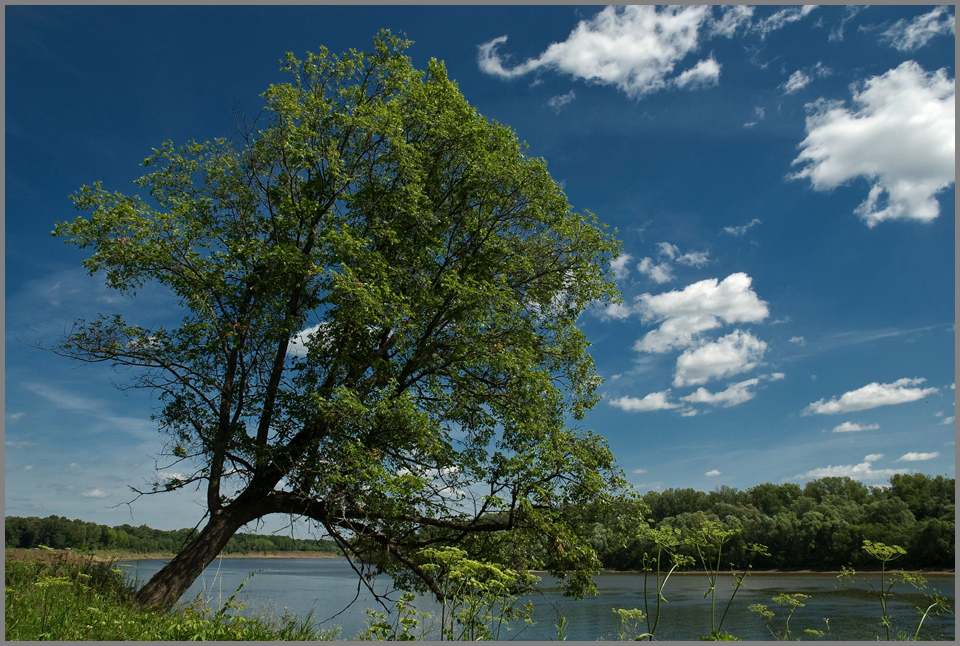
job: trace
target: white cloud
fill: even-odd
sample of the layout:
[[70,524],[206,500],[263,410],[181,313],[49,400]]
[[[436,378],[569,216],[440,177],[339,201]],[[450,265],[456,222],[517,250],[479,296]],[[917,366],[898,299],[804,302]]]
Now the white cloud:
[[36,442],[26,441],[21,441],[5,440],[4,443],[5,447],[16,448],[20,448],[30,446],[34,446],[38,444]]
[[800,345],[805,345],[806,342],[803,336],[794,336],[789,339],[790,344],[791,343],[792,343]]
[[914,388],[926,380],[922,378],[904,378],[889,384],[882,384],[874,382],[855,390],[845,393],[838,398],[834,398],[828,401],[821,400],[812,403],[804,410],[803,414],[838,414],[865,410],[881,406],[913,402],[939,390],[935,388]]
[[678,357],[673,383],[674,386],[696,385],[705,383],[711,379],[745,372],[757,367],[768,345],[749,333],[741,330],[735,331],[713,342],[706,343],[694,349],[689,349]]
[[719,282],[716,278],[708,279],[691,284],[681,290],[674,290],[656,295],[646,293],[639,296],[635,308],[646,322],[662,322],[658,328],[649,332],[636,343],[634,348],[641,352],[663,353],[675,348],[685,348],[694,344],[702,332],[719,327],[721,323],[760,322],[770,314],[766,302],[759,299],[751,287],[752,279],[744,273],[734,273]]
[[104,498],[109,496],[110,494],[98,488],[96,488],[80,493],[79,496],[87,498]]
[[688,252],[678,257],[677,262],[688,266],[701,267],[709,262],[709,252]]
[[939,452],[931,452],[927,453],[919,452],[908,452],[900,457],[897,461],[924,461],[933,459],[939,456]]
[[614,303],[607,306],[602,310],[601,316],[605,318],[624,319],[629,317],[633,313],[633,309],[629,306]]
[[725,407],[731,407],[753,399],[757,393],[751,389],[761,381],[757,378],[752,378],[741,382],[730,384],[727,389],[716,393],[709,392],[703,387],[698,388],[695,392],[679,399],[692,403],[700,403],[714,405],[721,405]]
[[25,471],[29,471],[33,469],[34,467],[34,465],[27,465],[22,469]]
[[785,95],[786,94],[791,94],[801,89],[807,85],[812,81],[812,78],[801,70],[798,70],[793,73],[783,85]]
[[642,474],[647,473],[647,470],[642,468],[637,468],[639,469],[634,469],[633,468],[632,473],[637,474]]
[[719,20],[715,19],[711,20],[709,24],[709,28],[711,35],[717,35],[729,38],[733,37],[737,32],[742,30],[750,25],[754,10],[753,6],[741,5],[726,5],[728,6],[719,7],[718,11],[721,15]]
[[679,253],[679,248],[675,245],[668,242],[661,242],[656,244],[660,254],[663,255],[672,260],[676,258]]
[[693,89],[705,87],[718,84],[720,74],[721,66],[713,57],[699,61],[694,67],[687,70],[682,73],[674,79],[674,84],[681,89]]
[[946,6],[938,6],[928,13],[919,16],[910,21],[903,19],[899,20],[881,34],[881,40],[901,51],[914,51],[925,45],[935,36],[955,33],[955,18]]
[[674,278],[670,264],[666,262],[656,263],[649,257],[644,257],[637,266],[637,269],[640,273],[649,277],[657,283],[660,284],[672,281]]
[[632,254],[624,253],[611,261],[611,269],[613,270],[615,279],[620,280],[627,277],[629,273],[629,268],[628,263],[632,262]]
[[869,454],[864,457],[864,462],[872,462],[877,461],[883,458],[885,454]]
[[324,322],[316,325],[309,327],[297,333],[291,340],[288,346],[288,355],[303,357],[307,356],[307,349],[308,343],[315,342],[321,342],[325,341],[323,329],[327,326]]
[[832,42],[843,41],[843,32],[847,22],[848,22],[861,11],[867,7],[861,6],[848,6],[846,9],[846,16],[838,23],[831,30],[828,36],[828,40]]
[[[727,226],[723,228],[724,231],[735,236],[743,236],[748,230],[761,223],[761,219],[755,218],[745,225],[737,226]],[[761,113],[762,115],[762,108]]]
[[626,396],[611,400],[610,404],[627,412],[645,412],[678,408],[678,404],[668,401],[670,389],[663,391],[651,393],[641,399],[633,397]]
[[[483,72],[503,78],[515,78],[539,69],[553,69],[586,81],[604,85],[613,85],[634,99],[664,89],[679,77],[673,77],[674,69],[687,55],[697,49],[700,28],[711,15],[710,6],[667,6],[629,5],[606,7],[592,18],[578,23],[565,41],[553,43],[540,55],[508,69],[496,49],[508,39],[504,35],[479,46],[478,63]],[[691,79],[708,70],[702,70],[686,78]]]
[[804,5],[802,6],[785,8],[760,21],[751,27],[753,30],[759,32],[763,38],[769,33],[779,29],[790,23],[798,21],[810,14],[813,10],[817,8],[816,5]]
[[862,425],[858,423],[850,422],[845,422],[836,426],[832,430],[833,433],[858,432],[872,430],[876,430],[880,428],[878,424],[874,423],[875,424]]
[[954,423],[955,419],[955,416],[950,416],[948,417],[947,417],[942,420],[942,424],[946,425],[950,425]]
[[770,375],[769,378],[772,381],[776,381],[781,380],[785,378],[785,373],[779,372],[775,372]]
[[575,91],[572,90],[562,95],[555,96],[548,100],[547,105],[558,114],[561,111],[563,107],[573,101],[576,97]]
[[807,137],[800,144],[801,152],[792,164],[807,164],[804,168],[789,177],[809,179],[813,188],[819,191],[829,190],[858,177],[866,178],[872,185],[867,197],[854,211],[870,227],[889,219],[905,219],[928,222],[939,216],[939,205],[935,196],[954,182],[955,164],[955,84],[944,69],[929,74],[914,61],[908,61],[882,75],[868,79],[861,90],[852,93],[856,111],[849,110],[840,102],[819,101],[809,105],[811,113],[806,120]]
[[708,477],[719,476],[721,472],[717,469],[713,469],[713,470],[706,472],[704,475]]
[[24,412],[17,412],[9,415],[6,417],[12,422],[16,422],[23,418],[27,414]]
[[672,261],[687,266],[701,267],[709,262],[709,252],[689,252],[682,254],[677,246],[668,242],[661,242],[657,244],[660,261],[658,262],[649,257],[644,257],[637,266],[637,270],[642,274],[647,276],[655,282],[661,284],[674,280]]
[[[799,474],[791,479],[812,479],[828,477],[848,477],[859,480],[885,479],[899,473],[909,473],[909,469],[898,468],[894,469],[873,469],[872,461],[866,459],[857,465],[844,465],[830,466],[814,469],[803,474]],[[875,454],[867,457],[875,457]]]

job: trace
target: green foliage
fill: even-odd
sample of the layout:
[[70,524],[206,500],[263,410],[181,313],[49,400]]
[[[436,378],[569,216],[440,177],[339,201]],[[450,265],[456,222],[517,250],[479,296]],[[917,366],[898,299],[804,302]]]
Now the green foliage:
[[[906,583],[919,590],[926,590],[926,580],[920,572],[909,572],[902,570],[888,576],[887,571],[887,563],[905,556],[908,552],[898,545],[886,545],[882,543],[865,540],[863,544],[863,551],[881,563],[881,573],[879,585],[875,586],[872,581],[858,574],[853,568],[844,566],[837,578],[841,581],[849,581],[856,577],[866,582],[881,604],[881,614],[880,623],[884,630],[886,639],[890,641],[893,628],[893,618],[888,612],[888,602],[891,596],[891,590],[897,584]],[[946,599],[937,594],[928,595],[929,604],[926,608],[918,607],[917,611],[922,615],[912,639],[919,639],[920,630],[928,616],[952,611]],[[911,638],[906,632],[899,631],[900,639]]]
[[[724,552],[732,562],[742,563],[750,559],[757,569],[838,569],[847,564],[876,569],[879,563],[861,549],[864,540],[903,546],[907,553],[897,562],[909,568],[950,569],[954,564],[955,547],[954,532],[953,479],[915,474],[897,474],[889,487],[868,488],[848,478],[828,478],[812,481],[803,488],[791,483],[781,485],[766,483],[741,491],[725,486],[707,494],[690,489],[671,489],[643,494],[642,501],[649,509],[647,514],[659,527],[692,528],[708,520],[720,523],[727,530],[738,530],[724,545]],[[604,518],[594,517],[593,521],[604,528],[596,530],[596,545],[604,567],[615,569],[641,569],[644,555],[656,551],[654,537],[628,528],[621,537],[607,529],[607,519],[618,514],[607,513]],[[635,513],[628,503],[618,500],[611,505],[620,509],[620,517]],[[769,555],[751,554],[751,543],[769,546]],[[680,548],[680,552],[695,557],[695,550]]]
[[278,618],[249,618],[240,614],[243,607],[236,599],[239,588],[222,608],[213,612],[200,598],[169,614],[146,610],[133,600],[133,586],[113,563],[70,558],[60,555],[51,560],[36,559],[13,560],[8,556],[5,566],[5,641],[57,640],[78,641],[98,640],[104,641],[265,640],[321,640],[337,638],[337,631],[314,629],[312,617],[296,618],[288,614]]
[[531,591],[539,578],[527,573],[500,567],[496,564],[470,559],[465,551],[454,547],[424,548],[417,556],[426,562],[422,567],[433,575],[438,584],[442,605],[440,621],[440,640],[500,640],[502,629],[511,630],[509,622],[519,620],[529,623],[532,612],[532,603],[519,605],[519,600],[522,595]]
[[[763,619],[774,639],[778,641],[787,641],[791,640],[790,622],[797,608],[806,606],[803,602],[811,597],[809,595],[798,593],[790,594],[782,593],[771,598],[779,607],[779,613],[783,618],[784,624],[782,629],[774,629],[773,622],[778,613],[769,610],[765,604],[753,604],[747,609],[757,614]],[[804,633],[814,636],[822,636],[822,632],[805,628]]]
[[416,610],[412,603],[415,597],[412,593],[404,592],[396,604],[394,610],[396,614],[394,620],[390,621],[388,615],[370,609],[366,609],[368,629],[357,634],[357,639],[363,641],[417,641],[425,639],[430,626],[421,624],[426,620],[433,618],[431,614]]
[[[573,593],[583,594],[600,563],[580,526],[568,524],[562,508],[604,501],[625,483],[603,438],[571,425],[598,401],[599,378],[576,318],[592,303],[620,300],[608,263],[621,247],[592,214],[573,212],[561,188],[508,127],[484,118],[466,101],[440,61],[417,70],[405,53],[410,42],[383,31],[368,52],[287,54],[282,67],[288,79],[266,89],[264,116],[231,140],[161,144],[143,163],[148,172],[136,182],[145,197],[105,189],[99,182],[79,189],[72,201],[85,215],[57,225],[53,234],[90,252],[83,265],[116,290],[133,297],[148,282],[168,291],[183,309],[174,327],[150,327],[112,315],[76,323],[55,351],[73,359],[130,368],[134,386],[152,390],[164,401],[156,422],[167,435],[167,451],[189,476],[157,484],[147,494],[205,482],[207,510],[225,525],[238,526],[272,512],[313,518],[348,552],[405,581],[417,548],[425,542],[458,544],[479,557],[505,560],[491,530],[512,531],[515,544],[546,542],[563,547],[536,554],[536,565],[564,577]],[[478,514],[465,513],[458,496],[476,494]],[[191,570],[162,580],[181,582],[198,573]],[[171,598],[149,586],[151,599]]]

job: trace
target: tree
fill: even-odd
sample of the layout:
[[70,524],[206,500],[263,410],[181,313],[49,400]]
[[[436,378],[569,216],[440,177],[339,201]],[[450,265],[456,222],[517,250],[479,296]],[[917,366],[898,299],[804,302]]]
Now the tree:
[[83,263],[90,273],[103,272],[108,286],[132,297],[148,281],[170,290],[184,310],[176,327],[143,327],[113,315],[78,321],[54,350],[73,359],[135,369],[128,386],[150,389],[163,401],[155,417],[168,440],[164,450],[192,472],[139,493],[205,486],[207,525],[138,593],[142,602],[169,608],[242,525],[273,513],[315,520],[351,557],[440,593],[419,549],[456,544],[491,560],[510,542],[513,552],[525,541],[551,545],[538,565],[562,574],[570,569],[572,590],[581,592],[599,563],[584,537],[588,529],[564,518],[560,506],[584,504],[624,484],[604,439],[575,425],[598,399],[595,368],[575,319],[591,303],[619,299],[608,268],[620,245],[590,213],[575,213],[540,159],[530,157],[509,128],[485,119],[470,106],[437,60],[418,72],[404,54],[408,43],[383,31],[369,53],[287,55],[283,67],[291,81],[268,88],[264,114],[234,141],[166,143],[143,162],[150,172],[137,181],[149,199],[86,185],[72,199],[89,216],[58,224],[53,234],[93,252]]

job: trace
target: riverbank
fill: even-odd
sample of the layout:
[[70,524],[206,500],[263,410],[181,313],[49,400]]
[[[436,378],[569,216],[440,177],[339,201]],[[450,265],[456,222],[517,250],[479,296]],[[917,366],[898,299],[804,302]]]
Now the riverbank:
[[340,630],[317,628],[309,615],[299,618],[287,613],[280,616],[264,614],[252,617],[240,615],[243,605],[230,599],[220,610],[212,609],[197,600],[168,613],[143,607],[135,601],[133,585],[113,563],[81,557],[67,550],[19,550],[19,555],[7,549],[5,568],[5,641],[35,641],[39,640],[84,641],[310,641],[337,639]]
[[[48,561],[58,556],[88,559],[98,562],[152,560],[161,559],[171,559],[176,555],[171,552],[136,552],[109,550],[67,550],[8,548],[5,552],[7,560],[35,557]],[[324,552],[305,552],[293,551],[286,552],[249,553],[239,554],[223,554],[218,558],[232,559],[267,558],[271,559],[314,558],[341,558],[339,554]]]

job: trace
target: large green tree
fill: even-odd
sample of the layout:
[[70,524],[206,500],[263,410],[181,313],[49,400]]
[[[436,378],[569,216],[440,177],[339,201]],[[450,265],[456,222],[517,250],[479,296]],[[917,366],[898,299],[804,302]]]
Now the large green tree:
[[418,71],[404,53],[408,43],[383,32],[370,53],[287,55],[283,68],[291,79],[264,92],[265,111],[235,139],[163,146],[144,161],[149,173],[137,181],[149,198],[107,191],[98,183],[81,189],[72,199],[86,215],[58,225],[53,233],[92,252],[84,263],[91,274],[102,272],[109,286],[132,296],[149,281],[174,293],[184,312],[176,326],[147,328],[113,315],[76,323],[56,351],[75,359],[137,369],[130,385],[155,390],[164,402],[156,415],[172,457],[194,467],[188,477],[156,485],[167,490],[198,483],[206,489],[207,521],[196,537],[139,592],[141,601],[169,608],[241,526],[271,513],[312,519],[356,559],[439,592],[418,551],[431,544],[458,544],[487,559],[511,557],[561,573],[571,570],[574,590],[590,583],[585,576],[599,565],[583,527],[560,510],[596,500],[624,484],[604,440],[577,425],[597,399],[598,377],[575,319],[591,303],[619,298],[607,267],[620,245],[590,214],[575,213],[540,159],[529,156],[510,128],[485,119],[470,106],[438,61]]

